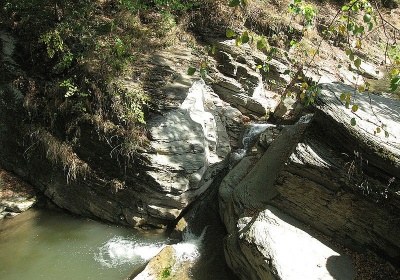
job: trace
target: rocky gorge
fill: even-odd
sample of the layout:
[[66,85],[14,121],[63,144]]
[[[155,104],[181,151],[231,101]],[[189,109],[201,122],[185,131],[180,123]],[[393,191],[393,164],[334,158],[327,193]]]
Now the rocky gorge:
[[[30,183],[36,192],[42,194],[57,206],[73,213],[131,227],[172,229],[182,220],[188,220],[189,227],[196,227],[196,215],[200,217],[199,203],[214,195],[214,204],[226,231],[224,235],[224,256],[229,267],[241,279],[367,279],[358,269],[352,252],[360,252],[378,256],[386,268],[387,279],[399,279],[400,249],[400,102],[390,98],[367,93],[357,96],[358,108],[356,115],[343,105],[340,94],[354,90],[348,80],[349,75],[360,75],[360,79],[381,79],[365,64],[362,72],[354,73],[351,69],[338,71],[327,66],[331,61],[314,69],[303,69],[300,74],[310,82],[319,83],[321,92],[314,105],[307,107],[297,100],[290,98],[282,99],[278,92],[291,82],[287,71],[297,72],[295,66],[285,59],[271,59],[261,52],[250,52],[247,46],[237,47],[234,40],[208,35],[207,40],[216,46],[217,51],[210,59],[211,70],[205,79],[187,75],[187,67],[195,56],[189,48],[179,48],[155,52],[147,61],[151,73],[140,77],[153,101],[153,111],[145,122],[149,144],[137,154],[125,158],[119,151],[122,145],[118,135],[103,138],[93,119],[81,119],[79,125],[79,145],[73,145],[58,135],[34,122],[26,109],[29,95],[16,87],[15,80],[25,73],[14,48],[15,40],[8,32],[1,31],[2,59],[1,71],[5,73],[0,86],[0,166]],[[254,138],[243,157],[235,158],[235,152],[243,146],[242,139],[247,127],[267,122],[271,125]],[[148,268],[133,279],[157,279],[165,267],[142,276],[162,261],[153,260]],[[119,79],[125,88],[135,88],[139,80],[128,76]],[[10,213],[7,198],[2,197],[0,208]],[[268,63],[268,73],[256,70],[258,64]],[[385,124],[385,133],[373,133],[381,123]],[[171,258],[168,246],[158,258]],[[191,278],[181,266],[182,279]],[[351,118],[356,118],[357,125],[351,125]],[[30,192],[26,198],[34,203]]]

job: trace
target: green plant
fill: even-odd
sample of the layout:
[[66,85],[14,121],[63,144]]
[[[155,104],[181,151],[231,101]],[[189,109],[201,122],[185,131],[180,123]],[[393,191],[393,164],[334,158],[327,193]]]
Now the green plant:
[[166,266],[168,267],[165,267],[161,273],[161,276],[160,274],[161,279],[165,279],[171,277],[171,266]]
[[66,79],[60,83],[60,86],[65,88],[66,89],[66,93],[63,95],[67,98],[72,96],[78,93],[78,87],[72,83],[71,79]]
[[312,5],[303,3],[302,0],[293,0],[293,2],[289,7],[289,11],[295,14],[296,15],[303,15],[304,17],[305,23],[307,27],[308,27],[312,26],[314,18],[316,17],[317,13],[317,12],[316,8]]
[[159,10],[168,10],[173,11],[186,10],[195,7],[199,6],[201,2],[200,1],[186,0],[154,0],[150,1],[136,0],[119,0],[120,7],[124,7],[134,12],[136,12],[140,10],[149,9],[153,7],[157,8]]
[[124,123],[128,128],[132,128],[139,124],[144,124],[145,120],[143,110],[143,108],[148,101],[149,101],[149,97],[139,88],[129,88],[125,86],[120,82],[116,82],[110,85],[110,90],[112,94],[112,104],[111,106],[114,112],[120,121]]
[[53,58],[55,54],[59,52],[63,53],[65,51],[66,47],[63,40],[60,35],[59,31],[55,29],[53,29],[44,34],[40,36],[39,41],[39,43],[43,43],[45,44],[47,49],[47,53],[50,58]]

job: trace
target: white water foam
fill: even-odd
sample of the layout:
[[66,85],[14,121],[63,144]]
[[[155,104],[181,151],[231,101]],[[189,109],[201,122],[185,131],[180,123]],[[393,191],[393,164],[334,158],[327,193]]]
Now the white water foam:
[[250,148],[253,146],[258,138],[257,137],[269,127],[274,126],[276,125],[265,123],[251,123],[246,129],[242,139],[243,148],[237,150],[231,153],[230,157],[230,161],[229,168],[231,169],[244,157],[245,157]]
[[266,123],[262,123],[258,124],[254,123],[255,124],[251,124],[246,130],[242,140],[243,148],[246,150],[250,149],[253,144],[255,138],[267,129],[269,127],[274,126],[276,125]]
[[[154,257],[166,246],[166,242],[153,242],[149,241],[145,242],[139,242],[131,238],[127,238],[120,236],[115,236],[102,245],[94,255],[95,260],[103,266],[109,268],[114,268],[126,264],[137,265],[142,264]],[[184,233],[182,242],[173,245],[176,253],[177,262],[183,262],[187,261],[194,262],[199,258],[201,245],[206,231],[206,227],[199,237],[188,231]]]
[[157,243],[146,242],[138,242],[131,238],[126,238],[119,236],[115,236],[99,248],[98,247],[98,252],[95,253],[95,260],[103,266],[110,268],[120,266],[126,264],[141,264],[150,259],[159,253],[165,245],[165,244],[161,242]]
[[207,227],[205,228],[204,228],[200,236],[197,236],[188,230],[183,234],[183,242],[173,245],[174,248],[176,252],[176,257],[178,261],[176,262],[186,262],[184,261],[195,262],[200,256],[200,251]]

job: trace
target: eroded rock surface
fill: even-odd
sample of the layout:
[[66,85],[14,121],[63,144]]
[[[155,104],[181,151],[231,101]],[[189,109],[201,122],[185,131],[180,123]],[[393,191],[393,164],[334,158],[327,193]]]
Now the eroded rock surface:
[[[267,219],[262,222],[259,217],[265,215],[271,205],[339,242],[358,249],[368,248],[384,256],[394,264],[398,264],[400,259],[400,220],[398,215],[400,206],[400,165],[399,114],[399,104],[394,101],[374,96],[360,96],[358,100],[359,110],[355,115],[341,104],[339,97],[341,93],[351,89],[347,86],[335,83],[324,85],[321,98],[314,116],[303,117],[296,125],[286,126],[270,145],[265,153],[259,160],[255,157],[248,157],[241,161],[223,181],[220,191],[220,204],[221,214],[228,230],[226,250],[231,267],[241,275],[242,279],[248,279],[244,275],[252,275],[253,279],[292,279],[288,276],[283,277],[273,264],[271,246],[277,241],[272,239],[265,244],[270,250],[263,247],[256,237],[262,233],[251,235],[254,222],[261,223],[261,228],[268,227]],[[373,132],[383,119],[389,134]],[[349,120],[356,117],[357,126],[352,126]],[[293,269],[293,276],[301,272],[297,269]],[[270,278],[263,278],[267,270]],[[293,249],[283,246],[282,251]],[[309,253],[313,254],[310,247]],[[252,256],[250,261],[248,255]]]
[[[148,135],[150,144],[137,155],[124,157],[120,151],[124,144],[117,134],[106,137],[99,135],[98,130],[108,129],[100,126],[94,119],[80,119],[79,145],[75,145],[63,136],[38,125],[34,125],[29,121],[32,116],[25,110],[24,103],[30,102],[28,94],[18,90],[13,82],[18,78],[19,73],[13,58],[13,45],[16,41],[4,33],[1,37],[3,44],[3,55],[8,58],[2,61],[1,67],[8,76],[0,86],[0,163],[23,178],[29,179],[35,187],[46,195],[57,205],[75,213],[133,226],[149,226],[164,227],[175,220],[186,207],[204,191],[227,164],[227,158],[232,145],[237,145],[237,133],[243,122],[239,111],[220,99],[204,82],[198,81],[193,85],[194,79],[178,66],[187,62],[191,56],[190,52],[184,51],[156,53],[147,63],[152,70],[148,77],[139,77],[146,84],[145,88],[154,99],[155,112],[147,119]],[[134,89],[138,81],[128,76],[117,82],[128,89]]]

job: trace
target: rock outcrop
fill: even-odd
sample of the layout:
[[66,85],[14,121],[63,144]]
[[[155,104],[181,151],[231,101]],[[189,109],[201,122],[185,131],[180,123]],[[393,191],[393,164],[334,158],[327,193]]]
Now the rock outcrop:
[[217,66],[214,73],[210,76],[213,76],[212,87],[214,90],[222,99],[238,109],[242,113],[256,119],[261,118],[265,120],[269,118],[278,104],[279,99],[277,95],[272,91],[265,89],[265,78],[260,71],[255,71],[258,65],[267,65],[268,69],[268,79],[277,85],[287,85],[289,75],[284,75],[285,71],[289,69],[285,64],[273,59],[268,60],[266,56],[261,53],[251,53],[249,49],[245,47],[241,48],[235,46],[235,40],[218,40],[212,43],[219,49],[214,56]]
[[19,214],[27,210],[33,206],[37,201],[36,194],[33,187],[17,178],[8,172],[0,169],[0,219],[3,219],[5,217],[11,217]]
[[[149,145],[133,157],[122,157],[119,151],[124,144],[118,136],[110,134],[109,139],[98,134],[99,126],[93,119],[79,119],[79,145],[75,145],[63,135],[34,123],[31,116],[24,107],[29,100],[28,94],[19,90],[14,82],[22,74],[13,58],[14,42],[10,36],[2,33],[3,54],[6,58],[1,65],[6,75],[0,86],[0,165],[26,179],[53,201],[56,205],[75,213],[133,226],[150,226],[163,227],[173,222],[188,205],[207,189],[217,175],[227,166],[231,145],[236,145],[237,138],[236,134],[243,122],[239,111],[220,99],[203,81],[198,81],[193,84],[193,79],[176,66],[192,57],[187,51],[163,52],[153,55],[149,62],[153,70],[150,77],[145,77],[147,89],[154,98],[155,113],[147,119],[147,126]],[[118,82],[124,87],[130,88],[135,86],[136,81],[127,77]]]
[[[215,65],[206,81],[197,81],[185,74],[186,66],[193,57],[187,50],[178,50],[154,54],[149,63],[148,77],[134,77],[145,80],[145,88],[154,100],[146,126],[149,145],[130,157],[119,152],[123,144],[118,136],[100,137],[95,119],[80,119],[76,134],[80,136],[78,145],[61,132],[64,127],[50,131],[33,122],[33,117],[23,108],[30,99],[13,84],[23,73],[13,58],[13,42],[12,37],[2,34],[4,62],[0,66],[5,74],[0,85],[0,165],[26,179],[59,206],[74,213],[138,227],[164,227],[175,222],[195,200],[211,186],[215,178],[224,174],[231,151],[241,147],[240,137],[243,132],[243,124],[251,120],[284,119],[291,124],[301,115],[299,103],[288,97],[283,103],[277,94],[290,82],[289,72],[294,72],[287,60],[278,61],[267,57],[261,53],[250,53],[246,46],[237,49],[233,40],[216,40],[217,51],[213,59]],[[358,249],[370,248],[394,263],[400,263],[400,176],[399,104],[381,97],[357,95],[358,111],[354,113],[341,104],[340,94],[354,90],[342,84],[334,83],[336,73],[331,73],[329,69],[321,69],[330,76],[321,78],[319,72],[303,69],[305,78],[326,83],[312,115],[303,116],[296,124],[272,127],[261,135],[257,153],[247,156],[229,172],[220,186],[220,213],[228,232],[225,251],[229,266],[243,279],[298,279],[331,278],[350,279],[355,275],[350,260],[340,249],[318,237],[315,232],[321,232],[336,242]],[[364,62],[359,73],[369,78],[380,78],[372,73],[369,65]],[[351,82],[353,72],[341,69],[339,75],[344,82]],[[136,80],[126,76],[119,81],[127,88],[135,87]],[[256,70],[260,64],[268,74]],[[300,241],[284,243],[281,238]],[[286,266],[287,259],[297,264]]]
[[[271,224],[277,226],[282,223],[276,217],[286,217],[280,211],[296,219],[295,225],[299,221],[325,234],[337,242],[358,249],[367,248],[379,253],[397,265],[400,259],[400,222],[399,215],[400,165],[399,114],[399,104],[381,97],[361,95],[356,98],[360,108],[355,115],[340,102],[340,94],[353,89],[342,84],[324,84],[315,114],[302,117],[297,124],[285,127],[268,148],[259,160],[255,157],[246,157],[225,178],[220,187],[220,203],[221,215],[228,230],[226,242],[226,251],[228,262],[234,271],[238,272],[242,279],[269,279],[296,279],[301,270],[289,268],[283,269],[279,262],[280,257],[275,255],[275,245],[279,239],[271,233]],[[335,271],[330,271],[330,262],[321,254],[313,264],[318,267],[322,266],[329,277],[324,279],[336,278]],[[386,138],[384,132],[376,133],[376,127],[380,125],[381,121],[385,121]],[[303,258],[310,259],[307,254],[315,255],[313,247],[305,248]],[[295,247],[285,247],[281,251],[294,253]],[[357,126],[352,126],[350,119],[355,117]],[[284,224],[278,227],[283,231],[288,227]],[[299,233],[300,240],[305,234]],[[287,222],[287,218],[280,218]]]
[[189,273],[190,262],[181,262],[178,260],[176,255],[177,253],[173,246],[168,245],[156,256],[150,260],[143,271],[137,275],[128,279],[141,280],[171,279],[186,280],[193,279]]
[[145,156],[152,168],[146,172],[148,176],[157,183],[162,191],[167,195],[162,199],[158,193],[153,199],[154,203],[148,202],[148,209],[154,210],[153,215],[157,215],[158,210],[165,213],[169,210],[160,210],[159,200],[163,200],[164,209],[172,209],[168,214],[174,219],[179,216],[181,210],[209,187],[215,177],[226,165],[226,159],[230,151],[229,140],[226,130],[218,113],[217,104],[221,102],[217,96],[212,96],[212,92],[208,89],[203,81],[196,81],[190,89],[186,98],[178,109],[168,112],[164,115],[155,117],[148,122],[149,136],[151,143],[149,151]]

